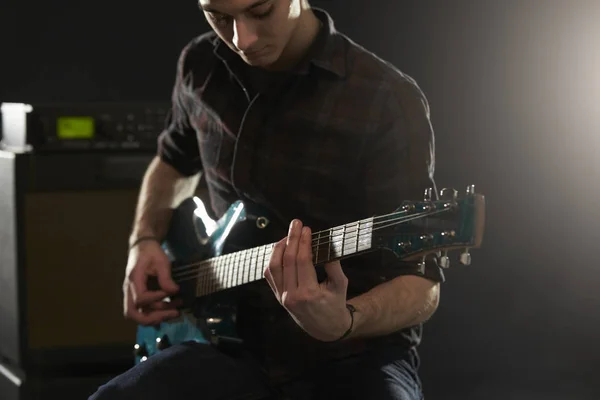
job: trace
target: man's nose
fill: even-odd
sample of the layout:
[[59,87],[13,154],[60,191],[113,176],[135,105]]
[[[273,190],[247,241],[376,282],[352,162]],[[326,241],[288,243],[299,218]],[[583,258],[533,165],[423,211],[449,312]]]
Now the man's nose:
[[234,28],[233,43],[239,51],[245,52],[252,48],[253,44],[257,41],[257,35],[253,27],[244,19],[236,19],[234,23]]

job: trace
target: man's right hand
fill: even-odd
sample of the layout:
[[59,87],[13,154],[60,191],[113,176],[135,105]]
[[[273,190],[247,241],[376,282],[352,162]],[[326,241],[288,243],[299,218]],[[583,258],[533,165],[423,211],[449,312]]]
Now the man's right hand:
[[[171,268],[169,259],[158,242],[151,240],[140,242],[129,251],[123,290],[124,296],[124,315],[142,325],[156,325],[179,316],[179,312],[176,308],[176,302],[163,301],[168,297],[177,293],[179,288],[171,278]],[[147,281],[149,276],[156,276],[161,290],[152,291],[147,289]]]

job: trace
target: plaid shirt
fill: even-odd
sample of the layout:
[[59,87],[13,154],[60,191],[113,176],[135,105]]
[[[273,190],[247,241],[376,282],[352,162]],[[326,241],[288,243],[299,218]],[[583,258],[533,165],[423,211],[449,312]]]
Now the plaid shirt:
[[[434,139],[426,98],[414,80],[336,31],[330,16],[322,10],[314,10],[324,25],[308,56],[294,71],[283,73],[267,73],[248,66],[212,32],[194,39],[184,48],[179,61],[173,97],[173,114],[159,140],[159,155],[186,176],[204,171],[214,214],[219,218],[237,199],[246,199],[269,208],[285,227],[294,218],[298,218],[315,231],[393,211],[405,200],[422,200],[425,188],[434,187]],[[377,254],[342,262],[349,281],[349,298],[395,275],[419,272],[400,268],[392,262],[383,262]],[[419,344],[420,326],[392,335],[407,347]],[[282,324],[269,342],[285,345],[280,336],[287,336]],[[322,353],[320,345],[307,338],[296,339],[315,349],[313,355]],[[426,276],[438,280],[444,279],[438,270],[427,267]],[[278,304],[265,282],[266,292],[262,302]],[[378,263],[378,269],[345,268],[363,263]],[[341,344],[335,349],[343,352],[350,345]],[[282,316],[290,326],[295,325],[287,315]],[[311,351],[295,344],[305,355]],[[282,229],[274,241],[288,233]],[[273,317],[264,322],[273,326]]]

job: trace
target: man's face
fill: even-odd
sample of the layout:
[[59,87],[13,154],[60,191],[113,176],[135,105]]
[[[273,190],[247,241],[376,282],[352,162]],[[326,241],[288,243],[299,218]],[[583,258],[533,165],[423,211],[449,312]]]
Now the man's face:
[[252,66],[265,67],[278,60],[289,41],[301,13],[301,0],[199,0],[199,4],[206,16],[208,22],[223,41],[247,63]]

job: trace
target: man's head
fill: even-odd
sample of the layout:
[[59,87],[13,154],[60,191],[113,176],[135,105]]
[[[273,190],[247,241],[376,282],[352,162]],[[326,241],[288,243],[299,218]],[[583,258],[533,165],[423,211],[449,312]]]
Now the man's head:
[[260,67],[269,67],[284,58],[295,57],[294,53],[301,51],[303,39],[309,29],[305,29],[311,25],[307,20],[314,17],[309,11],[308,0],[199,0],[199,4],[206,16],[208,22],[221,39],[249,65]]

